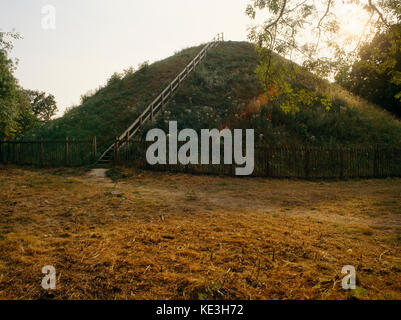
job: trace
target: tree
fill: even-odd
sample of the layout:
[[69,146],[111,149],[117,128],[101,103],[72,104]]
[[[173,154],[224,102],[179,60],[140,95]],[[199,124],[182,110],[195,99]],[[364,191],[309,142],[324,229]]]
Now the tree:
[[19,90],[17,81],[13,74],[15,67],[15,62],[9,58],[9,52],[12,48],[12,43],[6,39],[10,37],[18,40],[19,34],[0,32],[0,139],[12,137],[18,129],[18,124],[16,120],[18,113]]
[[47,94],[44,92],[33,90],[23,90],[32,108],[33,113],[39,121],[45,122],[51,120],[51,117],[55,115],[58,109],[56,104],[55,97],[51,94]]
[[9,139],[21,136],[40,122],[49,121],[58,109],[53,95],[42,92],[30,90],[25,90],[18,85],[18,80],[14,77],[14,73],[17,62],[10,58],[9,54],[13,47],[9,38],[14,39],[21,39],[20,35],[17,33],[0,32],[0,139]]
[[371,42],[365,45],[360,49],[358,59],[351,67],[338,74],[336,78],[337,82],[349,90],[359,95],[401,117],[401,24],[397,24],[390,27],[386,32],[377,34]]
[[[249,34],[249,39],[255,43],[260,62],[256,71],[265,88],[266,93],[272,98],[280,98],[282,109],[287,112],[296,112],[299,99],[303,100],[313,98],[314,101],[319,100],[324,107],[329,108],[327,97],[319,97],[312,89],[296,88],[292,85],[300,72],[310,71],[317,76],[332,80],[336,74],[350,66],[356,59],[356,52],[362,45],[370,40],[375,33],[386,30],[393,24],[401,21],[401,2],[394,0],[383,0],[376,2],[372,0],[346,0],[342,1],[326,0],[251,0],[245,13],[253,20],[258,14],[263,12],[268,14],[267,20],[251,28]],[[367,16],[365,25],[359,35],[346,36],[341,28],[344,23],[341,17],[341,10],[346,6],[358,9]],[[275,57],[275,53],[290,59],[293,64],[283,64],[281,60]],[[301,65],[302,69],[295,65],[295,62]]]
[[15,132],[14,137],[23,137],[25,133],[37,126],[38,122],[38,119],[33,112],[29,101],[23,89],[20,89],[19,91],[17,109],[18,113],[15,120],[17,124],[17,128]]

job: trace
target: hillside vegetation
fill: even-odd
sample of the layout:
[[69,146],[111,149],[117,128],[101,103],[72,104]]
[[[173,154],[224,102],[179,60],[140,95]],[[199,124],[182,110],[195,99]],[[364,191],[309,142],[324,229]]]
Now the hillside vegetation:
[[[319,146],[338,145],[369,145],[373,144],[394,145],[401,143],[401,123],[385,111],[351,94],[340,87],[317,78],[298,67],[298,75],[294,86],[314,90],[319,96],[331,99],[332,105],[330,109],[316,103],[311,106],[300,101],[299,105],[300,111],[294,114],[285,114],[280,107],[280,100],[269,101],[254,71],[257,66],[257,57],[252,44],[245,42],[225,42],[208,53],[207,57],[197,69],[188,78],[166,110],[158,116],[154,123],[148,124],[143,133],[152,126],[167,129],[169,120],[177,120],[180,128],[193,128],[198,130],[202,128],[254,128],[258,142],[273,145],[286,145],[303,144]],[[107,84],[92,95],[84,97],[81,105],[70,109],[62,117],[52,121],[32,134],[31,137],[53,139],[68,137],[73,138],[85,138],[97,136],[100,142],[105,146],[122,133],[160,92],[185,66],[200,50],[200,46],[183,50],[164,60],[148,65],[144,65],[135,72],[127,72],[124,76],[114,75],[108,80]],[[290,63],[279,57],[283,63]]]

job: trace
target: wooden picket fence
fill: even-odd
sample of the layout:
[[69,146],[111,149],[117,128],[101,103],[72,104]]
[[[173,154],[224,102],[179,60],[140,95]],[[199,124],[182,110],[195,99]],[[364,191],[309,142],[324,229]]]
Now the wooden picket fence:
[[[401,177],[401,148],[388,148],[375,146],[367,147],[344,148],[296,147],[274,147],[255,145],[253,176],[283,178],[322,179],[372,178],[395,177]],[[114,148],[114,163],[137,167],[151,170],[222,175],[235,175],[236,164],[229,165],[221,164],[217,165],[211,164],[206,165],[196,164],[183,165],[179,164],[171,165],[149,165],[146,159],[146,149],[152,143],[144,141],[136,141],[128,140],[123,148]],[[223,146],[220,150],[221,163],[224,163]]]
[[96,162],[97,156],[96,136],[92,139],[82,140],[71,140],[67,138],[64,140],[40,140],[32,141],[18,140],[0,141],[0,163],[9,163],[25,165],[60,166],[78,166],[87,165]]
[[[252,176],[282,178],[325,179],[370,178],[401,177],[401,148],[386,148],[377,146],[348,148],[290,147],[274,147],[255,145],[254,170]],[[100,154],[97,145],[96,137],[84,140],[71,140],[67,138],[62,140],[48,140],[26,141],[22,140],[0,141],[0,163],[7,163],[49,166],[82,166],[96,163]],[[151,170],[221,175],[235,175],[236,164],[229,165],[221,164],[195,164],[183,165],[179,164],[149,165],[146,159],[146,151],[152,142],[125,139],[123,148],[117,138],[113,152],[112,164],[116,164],[136,167]],[[222,146],[220,158],[222,164],[224,158]]]

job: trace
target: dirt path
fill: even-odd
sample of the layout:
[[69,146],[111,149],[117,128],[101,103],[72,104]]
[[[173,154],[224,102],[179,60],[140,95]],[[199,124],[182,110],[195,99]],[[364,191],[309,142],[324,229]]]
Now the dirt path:
[[87,175],[88,176],[96,180],[103,181],[110,178],[107,178],[106,173],[108,169],[104,168],[95,168],[88,172]]
[[113,182],[106,174],[106,172],[110,169],[106,168],[94,168],[85,174],[85,178],[86,178],[100,186],[102,186],[108,188],[113,187],[111,188],[116,189],[118,185],[118,182]]

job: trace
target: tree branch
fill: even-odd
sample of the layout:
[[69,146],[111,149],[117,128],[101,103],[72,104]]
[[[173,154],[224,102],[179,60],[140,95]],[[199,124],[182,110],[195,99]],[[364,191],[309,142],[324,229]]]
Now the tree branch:
[[287,0],[284,0],[284,2],[281,10],[278,17],[277,17],[275,21],[274,21],[264,28],[266,30],[277,24],[283,15],[287,4]]
[[375,12],[379,15],[380,19],[387,28],[389,25],[387,21],[384,17],[381,11],[377,8],[375,4],[373,4],[372,0],[368,0],[368,5],[371,9],[371,10]]
[[328,1],[325,13],[324,14],[319,21],[317,26],[318,32],[318,38],[315,45],[315,50],[317,49],[320,43],[321,33],[321,25],[323,21],[327,16],[330,10],[331,4],[333,0],[328,0]]
[[329,13],[332,1],[333,0],[329,0],[327,4],[326,12],[324,14],[319,21],[318,25],[317,26],[318,29],[320,29],[321,24],[324,19],[328,14]]

